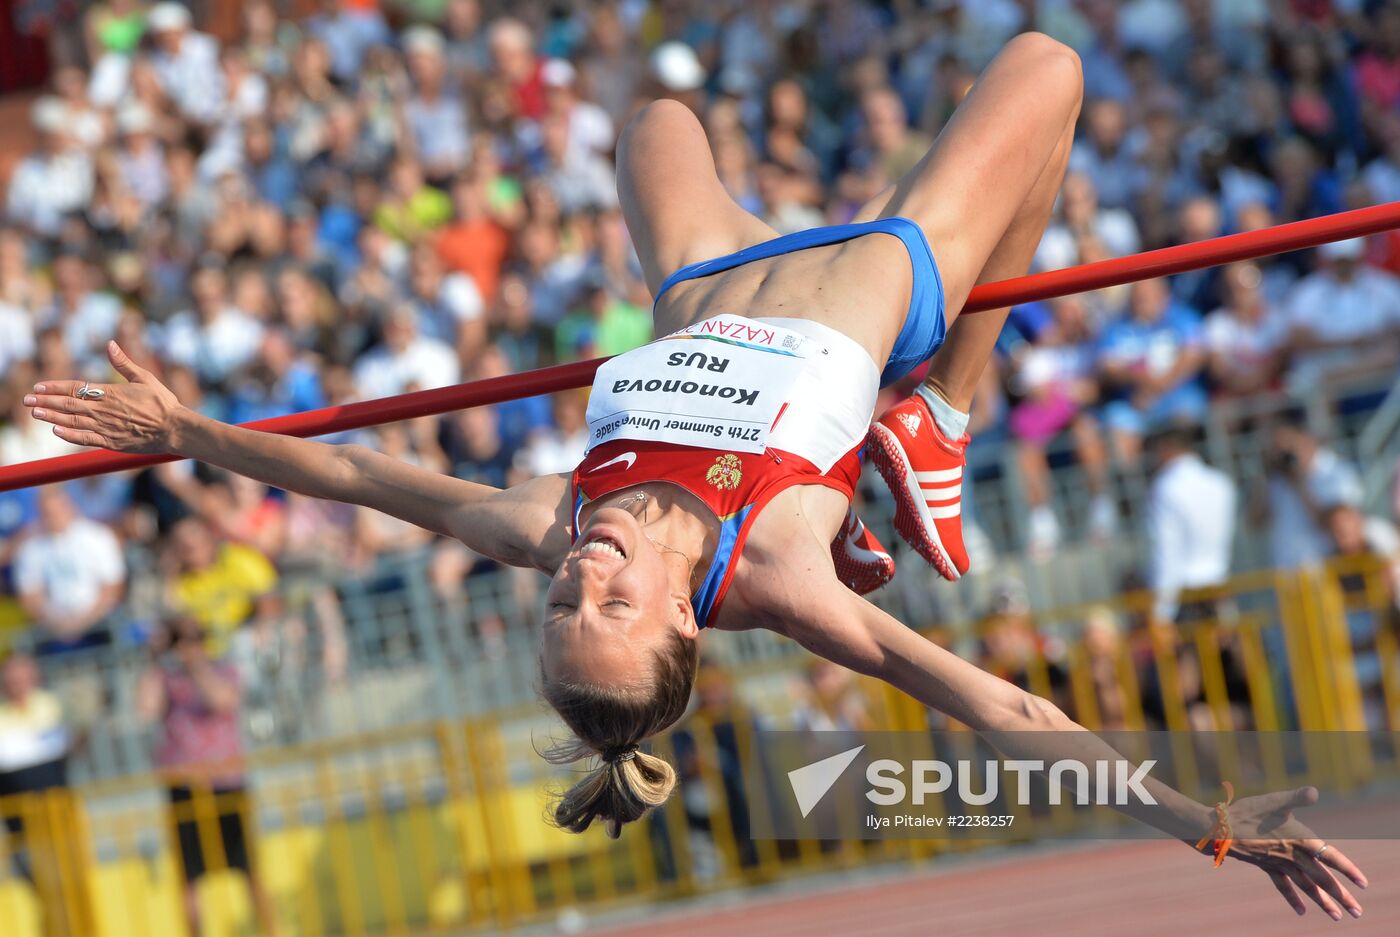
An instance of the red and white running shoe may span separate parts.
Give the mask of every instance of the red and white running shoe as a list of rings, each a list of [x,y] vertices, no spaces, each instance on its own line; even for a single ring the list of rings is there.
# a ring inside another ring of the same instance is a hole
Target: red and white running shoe
[[[832,557],[838,579],[858,595],[864,595],[876,590],[893,579],[896,569],[894,560],[874,534],[867,530],[851,506],[841,528],[831,545]]]
[[[966,435],[952,442],[942,433],[925,401],[917,393],[890,408],[870,429],[867,440],[869,457],[892,492],[896,502],[895,526],[900,535],[947,580],[956,581],[969,569],[969,561],[961,528],[961,500],[966,448],[971,438]]]

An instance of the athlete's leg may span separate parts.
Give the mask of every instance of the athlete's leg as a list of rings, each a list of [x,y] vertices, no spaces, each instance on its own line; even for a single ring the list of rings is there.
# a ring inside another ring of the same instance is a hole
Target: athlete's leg
[[[1082,97],[1082,80],[1077,56],[1071,49],[1041,34],[1027,33],[1014,38],[982,73],[931,149],[915,168],[861,212],[861,217],[902,215],[920,224],[931,243],[943,282],[948,318],[953,321],[970,291],[993,267],[1019,265],[1026,243],[1037,244],[1041,233],[1034,229],[1039,210],[1028,205],[1032,200],[1051,204],[1060,184],[1051,168],[1074,125]]]
[[[1073,52],[1046,37],[1029,33],[1014,40],[984,72],[929,154],[878,206],[880,215],[906,215],[920,224],[931,242],[942,278],[950,319],[957,313],[974,284],[1025,274],[1048,221],[1066,168],[1082,94],[1078,62]],[[871,457],[897,498],[896,529],[946,577],[955,580],[969,567],[961,530],[961,499],[967,410],[1008,313],[1003,309],[955,318],[942,347],[934,357],[922,393],[893,407],[871,428]]]
[[[925,384],[958,411],[967,411],[986,365],[991,356],[1009,312],[1008,307],[964,316],[959,315],[953,323],[943,344],[932,358]],[[1026,274],[1051,216],[1056,198],[1065,174],[1072,145],[1075,120],[1071,119],[1064,129],[1057,149],[976,280],[978,284],[994,282]]]
[[[681,266],[729,253],[777,236],[774,230],[734,202],[717,176],[710,146],[701,124],[687,107],[672,100],[658,100],[643,107],[626,127],[619,140],[617,182],[622,209],[650,290],[655,292],[667,276]]]

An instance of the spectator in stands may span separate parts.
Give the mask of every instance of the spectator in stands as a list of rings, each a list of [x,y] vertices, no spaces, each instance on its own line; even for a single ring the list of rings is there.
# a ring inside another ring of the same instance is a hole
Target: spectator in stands
[[[1070,160],[1071,170],[1094,181],[1099,203],[1109,208],[1127,208],[1146,184],[1147,173],[1127,142],[1129,129],[1128,112],[1123,101],[1106,97],[1090,101],[1085,108],[1085,135],[1075,143]],[[1086,66],[1086,90],[1088,90],[1088,70]]]
[[[176,618],[166,622],[152,639],[153,660],[142,676],[137,691],[137,710],[142,719],[162,726],[154,760],[167,786],[170,826],[179,847],[184,881],[184,909],[190,934],[200,933],[199,880],[212,870],[236,869],[245,875],[261,931],[269,936],[278,933],[274,907],[255,870],[250,825],[252,806],[248,797],[240,722],[242,690],[237,669],[229,662],[220,660],[207,649],[208,635],[201,623],[191,618]]]
[[[1085,297],[1069,295],[1049,302],[1050,320],[1025,327],[1037,330],[1032,341],[1014,356],[1010,376],[1011,389],[1020,400],[1010,410],[1008,424],[1017,443],[1017,457],[1030,514],[1027,519],[1031,550],[1041,556],[1061,542],[1059,522],[1050,501],[1050,472],[1046,447],[1064,432],[1069,433],[1091,495],[1090,528],[1098,539],[1108,538],[1116,527],[1116,510],[1107,494],[1108,460],[1100,428],[1088,409],[1098,400],[1099,386],[1094,367],[1093,333]]]
[[[58,697],[41,686],[42,678],[34,659],[16,652],[0,660],[0,818],[7,833],[8,858],[14,874],[27,880],[37,899],[44,933],[65,933],[64,922],[72,920],[72,882],[63,875],[62,864],[52,861],[68,845],[68,832],[77,820],[75,798],[67,788],[69,755],[75,742],[65,723],[64,706]]]
[[[269,630],[282,610],[276,590],[278,579],[276,570],[261,553],[251,547],[218,539],[205,521],[197,517],[186,517],[169,531],[170,552],[175,572],[167,581],[169,604],[198,623],[209,635],[208,651],[214,657],[223,658],[237,642],[241,653],[253,643],[254,632]]]
[[[487,180],[480,173],[468,172],[459,177],[452,190],[455,220],[441,230],[435,242],[438,254],[447,269],[469,277],[484,301],[494,301],[510,249],[511,233],[491,212]]]
[[[31,111],[33,125],[37,135],[37,149],[21,161],[10,176],[6,205],[6,219],[47,237],[57,236],[65,218],[87,207],[94,193],[95,173],[91,157],[68,135],[66,110],[61,100],[45,95],[37,99]]]
[[[460,374],[457,356],[449,345],[430,336],[419,334],[417,313],[411,304],[402,303],[390,310],[383,321],[383,342],[368,351],[359,359],[354,372],[356,386],[363,397],[372,398],[402,393],[410,389],[429,389],[457,383]]]
[[[1384,203],[1400,200],[1400,115],[1393,112],[1383,112],[1379,117],[1379,125],[1377,133],[1380,138],[1381,152],[1363,168],[1361,176],[1370,194],[1377,202]]]
[[[619,354],[651,341],[653,329],[650,312],[614,295],[605,281],[603,270],[593,270],[581,294],[583,306],[564,318],[555,329],[555,354],[557,360],[564,361]]]
[[[356,4],[340,0],[321,0],[319,12],[308,19],[305,25],[307,33],[320,41],[325,47],[330,58],[331,74],[341,83],[351,85],[359,74],[368,50],[377,45],[388,45],[392,40],[392,35],[377,5]]]
[[[177,313],[166,325],[161,343],[163,352],[171,360],[195,371],[201,381],[214,386],[221,385],[239,369],[251,362],[261,346],[264,333],[263,325],[229,301],[227,273],[221,261],[212,257],[194,273],[190,285],[194,309]]]
[[[1131,464],[1138,459],[1145,434],[1171,420],[1197,421],[1205,412],[1208,400],[1199,378],[1206,360],[1198,312],[1173,300],[1165,280],[1153,278],[1132,285],[1129,317],[1109,325],[1102,334],[1098,354],[1099,372],[1113,395],[1102,414],[1120,459]]]
[[[273,328],[265,332],[258,354],[243,372],[231,395],[228,418],[231,422],[240,423],[323,407],[326,402],[319,371],[314,361],[299,355],[285,328]]]
[[[70,250],[58,254],[53,263],[54,296],[52,303],[38,315],[40,327],[60,330],[67,352],[74,356],[76,364],[83,369],[106,368],[105,346],[115,334],[122,311],[122,304],[117,296],[99,289],[97,271],[81,253]]]
[[[1088,720],[1089,715],[1076,706],[1076,718],[1083,724],[1110,731],[1127,729],[1131,703],[1127,697],[1123,679],[1123,665],[1129,660],[1127,648],[1119,623],[1110,608],[1095,606],[1086,613],[1081,640],[1094,692],[1097,725]]]
[[[403,40],[408,69],[414,88],[404,103],[402,118],[408,127],[413,151],[422,165],[425,177],[432,182],[445,182],[466,163],[470,150],[470,132],[467,122],[467,109],[449,85],[443,37],[437,30],[427,26],[415,26],[405,32]]]
[[[552,426],[534,433],[516,458],[516,465],[527,473],[527,477],[572,472],[584,456],[589,438],[586,416],[587,394],[576,391],[566,391],[553,395]]]
[[[875,728],[869,702],[857,683],[856,673],[820,658],[808,663],[804,673],[804,679],[796,688],[798,702],[793,716],[794,728],[800,731],[858,733]]]
[[[10,836],[11,858],[17,873],[33,882],[33,871],[24,835],[24,813],[40,814],[36,804],[23,797],[67,786],[69,754],[75,743],[65,721],[63,704],[56,695],[43,687],[41,674],[33,657],[13,652],[0,659],[0,816]]]
[[[536,56],[534,37],[529,27],[519,20],[511,18],[499,18],[489,28],[489,49],[496,73],[505,83],[510,93],[510,104],[515,116],[536,120],[544,115],[545,99],[542,74],[543,62]]]
[[[884,87],[869,91],[861,98],[861,115],[864,125],[862,145],[855,158],[856,162],[879,168],[888,182],[899,179],[915,165],[928,150],[932,142],[926,135],[910,128],[904,104],[893,89]]]
[[[695,707],[671,735],[676,766],[682,780],[681,795],[690,836],[689,845],[696,876],[703,881],[716,878],[730,858],[720,857],[714,834],[717,799],[722,798],[739,864],[748,868],[758,860],[750,831],[750,816],[743,761],[745,735],[751,739],[758,728],[757,717],[736,696],[733,677],[712,661],[701,662],[694,683]]]
[[[37,628],[39,653],[58,653],[111,642],[107,619],[123,597],[127,573],[120,544],[110,529],[80,516],[67,494],[58,486],[41,489],[38,500],[38,521],[22,542],[15,556],[14,579],[21,602]]]
[[[401,155],[389,168],[388,185],[372,214],[373,222],[398,240],[413,241],[432,233],[449,221],[452,214],[452,202],[447,194],[427,183],[423,169],[415,158]]]
[[[612,166],[593,149],[571,144],[571,122],[567,116],[550,114],[540,120],[540,148],[536,158],[538,174],[550,189],[564,215],[611,209],[617,207],[617,194]]]
[[[34,367],[27,361],[18,364],[4,374],[3,421],[0,425],[0,464],[12,464],[68,454],[77,451],[76,447],[39,428],[34,420],[28,417],[22,405],[23,397],[30,392],[37,375]]]
[[[151,61],[161,89],[176,104],[181,116],[197,124],[212,124],[218,117],[224,92],[223,78],[219,63],[219,43],[213,37],[193,29],[191,11],[182,4],[168,0],[152,7],[146,21],[155,46]]]
[[[1396,602],[1400,580],[1400,536],[1394,524],[1382,518],[1366,515],[1355,505],[1339,504],[1324,512],[1324,522],[1328,538],[1328,552],[1334,563],[1333,573],[1346,598],[1345,612],[1356,679],[1362,692],[1368,727],[1379,730],[1393,727],[1386,701],[1384,667],[1392,665],[1383,658],[1378,640],[1380,633],[1388,629],[1394,639],[1400,620]]]
[[[1380,517],[1365,514],[1357,505],[1346,503],[1339,503],[1325,510],[1323,519],[1328,538],[1329,554],[1334,557],[1370,558],[1377,563],[1383,593],[1389,601],[1394,602],[1400,578],[1400,533],[1393,522]]]
[[[1081,253],[1082,238],[1092,235],[1111,258],[1136,253],[1140,248],[1140,235],[1132,216],[1126,209],[1101,207],[1093,178],[1082,172],[1072,172],[1067,175],[1060,194],[1058,217],[1045,231],[1035,257],[1035,266],[1043,270],[1059,269],[1088,261]]]
[[[1231,264],[1222,271],[1224,304],[1206,317],[1204,325],[1204,340],[1208,357],[1206,372],[1214,388],[1223,395],[1237,398],[1274,388],[1285,359],[1288,342],[1287,324],[1262,292],[1262,275],[1259,265],[1249,262]]]
[[[1071,706],[1069,673],[1065,665],[1066,648],[1059,639],[1038,630],[1023,584],[1008,579],[996,587],[984,615],[976,626],[980,642],[978,666],[1028,691],[1052,700],[1063,708]]]
[[[412,254],[409,277],[409,300],[416,312],[421,334],[453,347],[465,359],[473,358],[485,336],[484,300],[476,282],[466,273],[444,271],[442,262],[433,245],[426,241],[417,245]]]
[[[599,105],[580,97],[577,86],[578,77],[576,68],[567,60],[557,58],[546,61],[541,72],[541,79],[545,92],[545,117],[561,120],[566,128],[567,148],[571,153],[579,151],[606,158],[615,147],[617,131],[612,117]]]
[[[1273,430],[1270,451],[1267,456],[1269,472],[1262,497],[1256,506],[1256,515],[1263,514],[1268,520],[1271,566],[1287,570],[1318,563],[1327,555],[1326,534],[1322,519],[1326,510],[1341,505],[1360,505],[1364,492],[1359,471],[1308,431],[1305,413],[1297,411],[1285,414]]]
[[[1293,286],[1288,300],[1293,356],[1288,378],[1290,387],[1301,393],[1313,393],[1319,384],[1342,376],[1353,376],[1365,370],[1392,370],[1400,347],[1400,277],[1362,264],[1365,247],[1364,238],[1325,244],[1317,250],[1319,269]]]
[[[1230,573],[1238,498],[1234,482],[1223,472],[1206,464],[1194,450],[1192,430],[1177,426],[1158,432],[1152,440],[1157,470],[1149,492],[1146,529],[1150,559],[1150,581],[1155,598],[1155,613],[1160,621],[1175,621],[1182,609],[1180,596],[1184,591],[1221,585]]]

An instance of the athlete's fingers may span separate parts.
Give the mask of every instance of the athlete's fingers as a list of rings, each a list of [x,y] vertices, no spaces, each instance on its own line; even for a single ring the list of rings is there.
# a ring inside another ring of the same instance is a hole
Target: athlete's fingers
[[[84,382],[73,380],[45,380],[34,385],[34,392],[40,394],[51,394],[72,397],[78,388],[82,386]]]
[[[53,430],[54,435],[76,445],[103,448],[111,448],[103,437],[91,431],[72,429],[56,425]]]
[[[1298,857],[1296,861],[1308,877],[1324,890],[1353,917],[1360,917],[1363,911],[1359,903],[1349,891],[1333,874],[1311,855],[1304,854]]]
[[[40,408],[36,408],[33,412],[34,419],[71,429],[94,431],[98,428],[96,422],[86,415],[65,413]]]
[[[1285,812],[1296,808],[1311,806],[1317,803],[1319,796],[1318,790],[1311,786],[1305,786],[1289,791],[1279,791],[1259,796],[1259,805],[1264,813]]]
[[[1306,914],[1306,905],[1296,888],[1284,874],[1269,870],[1268,875],[1275,887],[1297,914],[1301,916]]]
[[[1320,857],[1316,850],[1322,849],[1324,843],[1319,843],[1317,849],[1309,850],[1312,857],[1324,865],[1332,867],[1356,884],[1358,888],[1364,888],[1371,884],[1364,872],[1339,849],[1335,846],[1327,846]]]
[[[110,361],[119,374],[132,383],[144,383],[150,376],[149,372],[134,363],[114,340],[107,343],[107,353]]]
[[[51,412],[70,413],[74,414],[83,412],[88,406],[88,401],[81,400],[71,395],[41,394],[26,395],[23,402],[27,406]]]
[[[1335,901],[1315,882],[1295,864],[1287,867],[1287,875],[1300,892],[1310,899],[1332,918],[1337,921],[1342,920],[1342,911]]]

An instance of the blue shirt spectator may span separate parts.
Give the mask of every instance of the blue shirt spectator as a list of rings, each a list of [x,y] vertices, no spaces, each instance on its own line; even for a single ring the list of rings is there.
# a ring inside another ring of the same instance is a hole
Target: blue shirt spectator
[[[1143,436],[1155,427],[1180,420],[1199,420],[1204,414],[1208,401],[1200,376],[1204,363],[1204,339],[1200,314],[1172,299],[1166,281],[1158,279],[1134,284],[1128,317],[1106,326],[1098,344],[1099,370],[1114,396],[1104,409],[1103,420],[1118,437],[1133,440],[1126,445],[1134,453]]]

